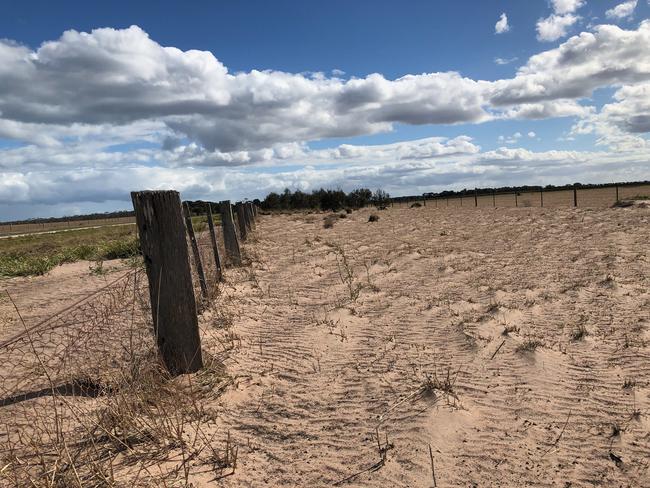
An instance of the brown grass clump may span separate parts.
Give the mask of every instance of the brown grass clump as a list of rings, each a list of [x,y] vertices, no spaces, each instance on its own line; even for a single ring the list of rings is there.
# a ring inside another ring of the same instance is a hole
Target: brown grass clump
[[[583,339],[588,335],[588,332],[586,328],[583,324],[579,324],[570,332],[570,337],[572,341],[579,341]]]
[[[379,220],[379,216],[378,216],[375,214],[371,214],[369,217],[368,222],[377,222]]]
[[[515,351],[521,353],[530,353],[534,352],[539,347],[543,346],[542,342],[536,339],[527,339],[516,347]]]
[[[325,217],[324,220],[323,227],[326,229],[332,228],[339,217],[338,214],[333,214]]]

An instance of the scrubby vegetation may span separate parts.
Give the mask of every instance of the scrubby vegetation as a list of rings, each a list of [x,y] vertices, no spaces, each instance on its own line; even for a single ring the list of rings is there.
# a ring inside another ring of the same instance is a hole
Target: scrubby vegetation
[[[287,188],[280,194],[273,192],[269,193],[259,204],[264,210],[286,210],[313,209],[337,211],[346,208],[361,208],[370,205],[375,205],[379,206],[388,204],[390,200],[389,194],[381,189],[376,190],[374,193],[370,190],[365,188],[356,189],[346,194],[343,190],[327,190],[323,189],[315,190],[310,193],[306,193],[299,190],[293,192]]]

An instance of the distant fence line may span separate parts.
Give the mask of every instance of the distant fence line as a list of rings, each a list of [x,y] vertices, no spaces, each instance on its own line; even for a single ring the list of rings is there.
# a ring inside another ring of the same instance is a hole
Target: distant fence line
[[[397,199],[392,200],[393,205],[410,205],[416,202],[437,207],[562,207],[610,207],[618,201],[638,197],[650,197],[650,184],[642,185],[616,185],[594,188],[550,189],[544,189],[515,192],[495,192],[487,193],[477,190],[473,193],[467,193],[459,195],[440,196],[426,195],[417,198]]]
[[[31,223],[9,224],[0,224],[0,235],[21,234],[25,233],[44,232],[58,230],[86,228],[89,227],[100,227],[105,226],[131,224],[135,223],[135,216],[128,216],[126,217],[121,217],[94,219],[74,220],[57,221],[53,222]]]

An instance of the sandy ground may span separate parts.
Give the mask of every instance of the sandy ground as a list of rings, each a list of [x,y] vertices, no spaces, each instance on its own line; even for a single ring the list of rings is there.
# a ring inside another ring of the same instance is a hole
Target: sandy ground
[[[374,465],[376,469],[351,479],[349,486],[433,487],[429,445],[433,452],[437,486],[650,486],[650,265],[648,254],[650,212],[646,209],[487,209],[447,210],[426,208],[379,211],[380,221],[368,224],[369,211],[356,212],[325,230],[321,215],[265,217],[258,226],[259,242],[246,248],[255,258],[256,290],[244,285],[236,290],[244,316],[233,327],[242,342],[227,364],[238,382],[222,399],[224,426],[241,446],[238,472],[223,483],[227,486],[328,486]],[[357,300],[351,298],[341,255],[333,246],[341,246],[353,272],[352,287],[362,286]],[[427,378],[437,378],[440,387],[450,375],[452,394],[427,387]],[[378,431],[385,457],[384,466],[376,436]]]
[[[430,207],[378,210],[379,222],[368,223],[369,210],[354,212],[325,230],[322,214],[261,216],[254,239],[243,247],[253,266],[230,271],[215,308],[231,317],[232,324],[217,342],[205,341],[212,353],[227,357],[226,366],[235,383],[212,406],[218,410],[220,438],[228,431],[239,452],[236,474],[215,482],[209,475],[194,477],[195,486],[261,487],[286,486],[316,487],[323,486],[434,487],[429,446],[432,452],[437,487],[560,486],[650,486],[650,213],[650,209],[437,208]],[[82,294],[102,286],[121,270],[102,278],[89,275],[87,262],[59,267],[45,277],[7,280],[0,284],[14,294],[29,323]],[[201,324],[212,321],[214,311],[208,311]]]

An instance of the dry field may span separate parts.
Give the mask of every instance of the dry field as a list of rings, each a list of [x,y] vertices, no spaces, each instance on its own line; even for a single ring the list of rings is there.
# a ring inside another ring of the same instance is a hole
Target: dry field
[[[199,454],[186,463],[191,469],[164,486],[291,486],[462,487],[559,486],[650,486],[650,210],[646,208],[589,209],[583,208],[441,208],[427,207],[356,211],[324,228],[325,213],[261,216],[253,239],[243,246],[249,266],[229,270],[215,300],[200,318],[205,350],[224,364],[231,383],[221,395],[200,398],[212,421],[204,429],[211,444],[236,446],[237,458],[235,473],[220,479]],[[28,325],[126,271],[119,266],[105,276],[91,276],[84,262],[63,265],[42,277],[5,279],[0,285],[11,292]],[[127,485],[135,464],[155,465],[160,456],[122,457],[115,460],[116,486]],[[47,400],[38,398],[0,407],[0,421],[4,424],[16,408],[47,407]],[[3,339],[19,327],[6,300],[0,306],[4,318]],[[378,222],[367,222],[372,212],[379,216]],[[0,436],[4,448],[9,438]]]
[[[28,233],[47,232],[66,230],[71,230],[132,224],[136,223],[134,217],[117,217],[113,218],[80,220],[71,220],[58,222],[36,223],[10,224],[0,224],[0,235],[7,235]]]

